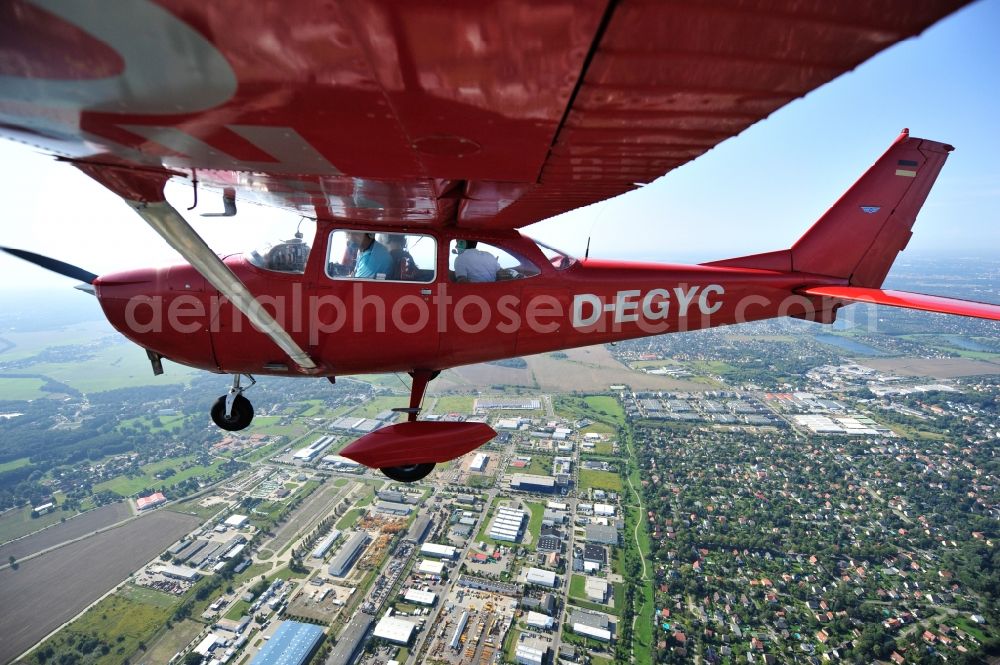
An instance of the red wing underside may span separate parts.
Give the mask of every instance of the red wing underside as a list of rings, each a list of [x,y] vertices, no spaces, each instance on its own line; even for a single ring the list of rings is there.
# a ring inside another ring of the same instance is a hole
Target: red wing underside
[[[882,304],[897,307],[1000,321],[1000,305],[991,304],[901,291],[845,286],[823,286],[799,290],[801,294],[829,297],[854,303]]]
[[[0,12],[0,133],[107,172],[100,181],[113,184],[117,168],[169,169],[210,187],[235,187],[240,201],[252,200],[324,219],[342,219],[388,226],[442,226],[515,228],[632,190],[690,161],[786,105],[963,6],[967,0],[839,2],[780,0],[764,3],[735,0],[699,1],[513,0],[473,2],[303,2],[251,4],[234,0],[137,0],[100,12],[90,3],[7,0]]]

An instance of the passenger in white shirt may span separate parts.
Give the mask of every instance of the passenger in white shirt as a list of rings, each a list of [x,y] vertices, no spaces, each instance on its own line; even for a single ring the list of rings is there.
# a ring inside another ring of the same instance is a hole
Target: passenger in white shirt
[[[499,261],[495,256],[485,251],[476,249],[477,241],[470,240],[464,241],[465,249],[459,253],[455,260],[454,269],[456,281],[461,282],[495,282],[497,278],[497,273],[500,269]]]

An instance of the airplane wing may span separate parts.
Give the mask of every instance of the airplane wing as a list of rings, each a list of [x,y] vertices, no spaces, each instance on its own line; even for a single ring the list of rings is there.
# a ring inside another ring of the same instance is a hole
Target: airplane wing
[[[106,11],[91,3],[53,0],[13,0],[0,7],[0,133],[69,160],[107,184],[123,169],[165,171],[212,188],[235,188],[239,201],[254,200],[323,219],[357,220],[386,225],[515,228],[629,191],[694,159],[778,109],[963,6],[967,0],[828,2],[820,0],[508,0],[436,3],[420,1],[249,3],[232,0],[135,0]]]

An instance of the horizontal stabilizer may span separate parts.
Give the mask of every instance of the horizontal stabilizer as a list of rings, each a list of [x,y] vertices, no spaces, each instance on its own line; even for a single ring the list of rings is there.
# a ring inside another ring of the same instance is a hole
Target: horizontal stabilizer
[[[900,291],[848,286],[819,286],[798,290],[801,294],[835,298],[851,302],[881,304],[904,308],[1000,321],[1000,305]]]

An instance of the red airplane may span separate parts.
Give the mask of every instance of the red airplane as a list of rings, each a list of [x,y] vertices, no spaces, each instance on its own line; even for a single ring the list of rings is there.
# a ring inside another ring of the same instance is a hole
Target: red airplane
[[[880,288],[952,146],[902,133],[863,176],[789,249],[696,265],[664,265],[576,259],[521,235],[517,229],[544,218],[630,190],[693,159],[780,107],[966,4],[956,1],[841,3],[770,2],[765,10],[740,3],[537,2],[455,3],[299,3],[247,13],[245,4],[138,1],[99,16],[80,3],[16,0],[4,9],[6,68],[0,76],[0,134],[56,154],[118,195],[189,262],[184,265],[99,276],[23,250],[6,251],[86,283],[114,327],[146,350],[157,374],[164,359],[235,377],[231,388],[212,408],[213,421],[226,430],[244,429],[254,416],[240,378],[261,375],[316,377],[406,371],[413,377],[407,422],[383,428],[349,445],[340,453],[402,482],[420,480],[436,465],[484,444],[496,434],[485,424],[418,421],[425,386],[444,368],[645,336],[786,316],[831,324],[846,303],[866,302],[1000,320],[999,306]],[[241,256],[217,257],[162,193],[171,177],[223,193],[224,215],[235,215],[237,198],[295,210],[317,222],[314,238],[296,237]]]

